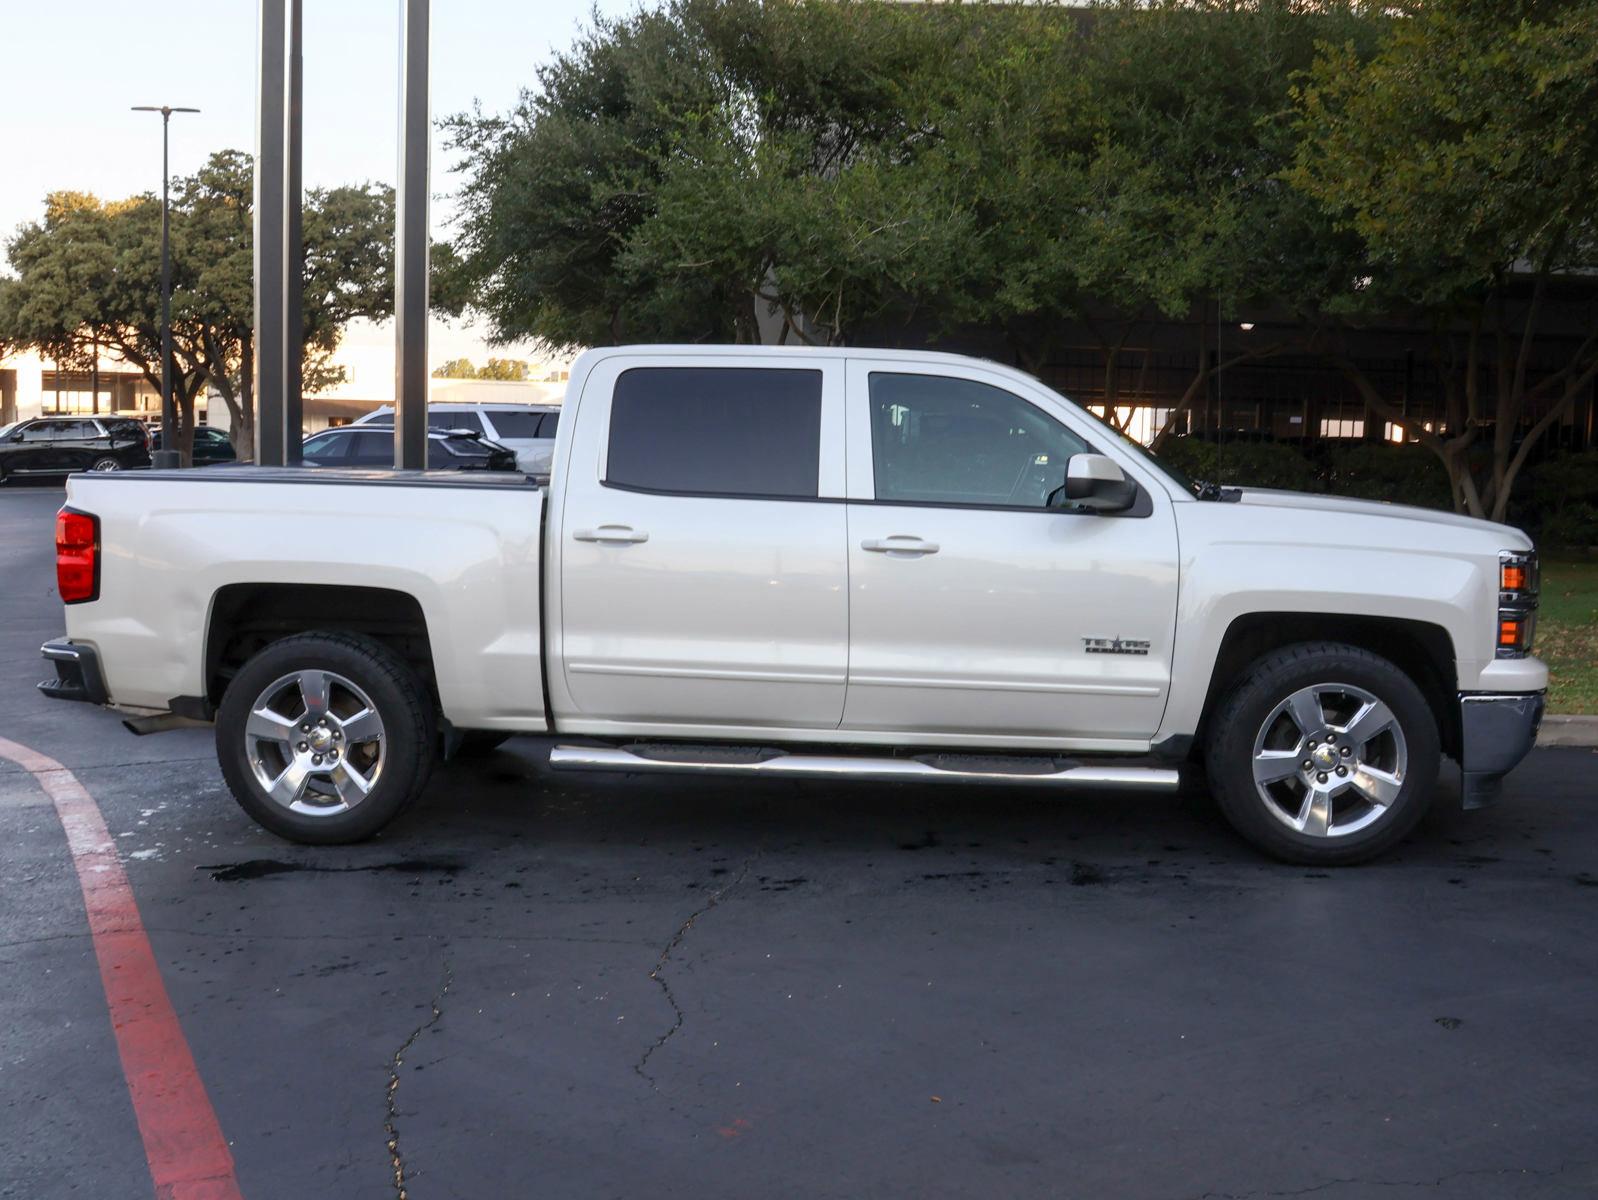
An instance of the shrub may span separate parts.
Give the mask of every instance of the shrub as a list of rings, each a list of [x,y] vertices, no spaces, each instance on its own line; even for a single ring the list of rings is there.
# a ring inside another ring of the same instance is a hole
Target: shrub
[[[1379,443],[1361,443],[1356,445],[1331,447],[1326,453],[1322,474],[1326,490],[1337,495],[1448,510],[1454,507],[1446,468],[1434,453],[1418,445],[1395,445]]]
[[[1517,517],[1528,527],[1536,531],[1539,541],[1551,546],[1572,547],[1598,546],[1598,449],[1553,457],[1531,470],[1523,491],[1524,507]]]
[[[1168,441],[1159,456],[1194,479],[1225,485],[1319,492],[1322,488],[1311,463],[1296,447],[1277,443],[1235,442],[1218,444],[1190,437],[1178,437]]]

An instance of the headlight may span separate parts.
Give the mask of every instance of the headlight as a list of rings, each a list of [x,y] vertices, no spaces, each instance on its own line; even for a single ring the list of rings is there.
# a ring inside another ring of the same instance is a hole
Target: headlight
[[[1540,577],[1537,555],[1533,552],[1519,552],[1503,551],[1500,555],[1499,600],[1495,655],[1500,658],[1520,658],[1530,654],[1535,631]]]

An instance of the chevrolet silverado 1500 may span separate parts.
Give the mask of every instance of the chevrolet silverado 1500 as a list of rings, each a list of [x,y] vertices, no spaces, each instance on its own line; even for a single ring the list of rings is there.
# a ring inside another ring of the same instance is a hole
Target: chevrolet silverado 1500
[[[1259,848],[1290,861],[1339,864],[1372,857],[1410,832],[1432,800],[1443,754],[1459,762],[1463,803],[1483,804],[1533,744],[1547,673],[1530,651],[1539,579],[1530,541],[1516,529],[1446,513],[1284,492],[1194,486],[1034,378],[992,363],[943,354],[845,349],[634,347],[587,352],[574,367],[547,486],[514,476],[253,469],[73,476],[56,531],[67,638],[43,647],[57,672],[43,690],[137,714],[214,721],[221,772],[245,811],[277,835],[313,844],[363,839],[390,821],[422,788],[436,758],[524,733],[546,735],[553,769],[1012,784],[1042,789],[1176,787],[1183,766],[1202,767],[1226,817]]]

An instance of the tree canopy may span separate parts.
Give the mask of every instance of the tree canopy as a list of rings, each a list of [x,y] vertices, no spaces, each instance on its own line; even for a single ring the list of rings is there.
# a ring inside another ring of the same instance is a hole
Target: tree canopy
[[[1138,323],[1263,307],[1295,319],[1294,341],[1245,353],[1312,352],[1344,368],[1375,409],[1408,426],[1448,464],[1460,507],[1501,516],[1518,466],[1552,414],[1590,380],[1588,348],[1539,374],[1526,359],[1546,288],[1574,264],[1593,262],[1598,0],[1448,0],[1378,5],[1336,0],[1173,0],[1064,7],[671,0],[620,19],[601,19],[504,114],[463,113],[448,122],[467,179],[451,267],[456,302],[470,302],[503,338],[536,338],[563,347],[634,340],[847,342],[857,338],[941,337],[963,327],[1000,332],[1023,366],[1045,363],[1068,321],[1087,326],[1103,348],[1112,414],[1116,357]],[[1412,421],[1340,352],[1347,331],[1395,310],[1436,329],[1436,364],[1459,397],[1445,434]],[[1219,364],[1205,352],[1183,407]],[[1533,437],[1515,439],[1534,411]]]
[[[1289,179],[1359,239],[1361,286],[1329,298],[1327,308],[1354,323],[1396,311],[1426,314],[1435,331],[1433,356],[1447,396],[1446,432],[1426,428],[1402,412],[1345,357],[1339,360],[1375,410],[1408,428],[1445,461],[1462,508],[1502,520],[1516,476],[1537,442],[1598,376],[1598,300],[1591,286],[1579,289],[1587,310],[1567,329],[1548,329],[1545,304],[1551,290],[1590,275],[1598,261],[1598,3],[1538,0],[1413,4],[1391,25],[1376,54],[1364,59],[1347,46],[1327,45],[1298,94],[1300,139]],[[1534,343],[1541,332],[1565,336],[1565,347],[1551,360],[1533,361]]]
[[[60,192],[47,197],[43,219],[23,226],[6,248],[17,277],[6,289],[6,307],[0,311],[0,338],[36,348],[65,362],[77,362],[100,346],[139,369],[155,387],[160,385],[160,201],[149,194],[109,203],[81,193]],[[204,386],[213,386],[229,409],[234,443],[242,457],[253,453],[253,186],[251,158],[240,151],[221,151],[192,176],[174,179],[171,218],[174,384],[183,453],[192,452],[195,398]],[[347,323],[359,316],[380,319],[392,312],[393,191],[385,186],[363,185],[309,190],[304,201],[304,381],[310,391],[330,386],[344,377],[332,359]]]
[[[530,379],[531,367],[525,360],[489,357],[482,367],[478,367],[468,358],[450,359],[433,370],[432,374],[435,378],[467,380],[472,379],[498,381],[524,381]]]

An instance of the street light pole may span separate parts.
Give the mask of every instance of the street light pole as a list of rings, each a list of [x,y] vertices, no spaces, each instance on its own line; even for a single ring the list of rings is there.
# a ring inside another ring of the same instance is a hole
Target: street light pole
[[[162,167],[163,183],[161,237],[161,399],[162,422],[161,448],[151,457],[154,468],[174,468],[182,465],[176,439],[176,412],[173,388],[173,369],[170,306],[171,282],[169,211],[169,121],[173,112],[198,113],[200,109],[174,106],[133,106],[132,110],[161,113],[163,153]]]

